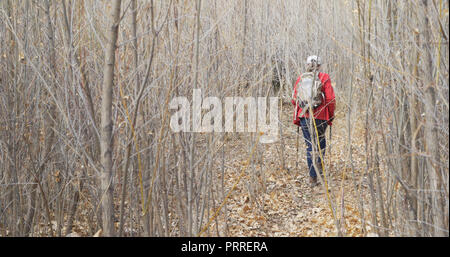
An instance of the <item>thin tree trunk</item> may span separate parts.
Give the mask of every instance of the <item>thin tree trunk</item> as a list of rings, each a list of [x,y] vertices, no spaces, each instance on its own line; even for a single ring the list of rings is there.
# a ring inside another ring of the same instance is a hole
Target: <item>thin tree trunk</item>
[[[447,227],[445,224],[444,216],[443,203],[441,196],[440,169],[438,165],[440,161],[438,133],[435,123],[435,113],[436,99],[435,86],[432,79],[433,69],[433,65],[431,53],[427,43],[422,46],[425,50],[424,62],[426,80],[425,91],[425,114],[426,118],[425,131],[426,152],[430,155],[427,161],[427,166],[429,174],[431,192],[432,202],[432,209],[434,229],[434,236],[448,236],[448,232],[444,232]],[[424,12],[424,20],[422,24],[422,31],[424,38],[423,42],[427,42],[431,42],[430,28],[430,24],[428,16],[428,0],[422,0]]]
[[[116,43],[118,36],[121,0],[114,0],[112,4],[112,8],[109,14],[110,20],[107,36],[107,46],[105,54],[104,75],[102,94],[101,113],[101,140],[100,144],[101,152],[101,163],[102,167],[101,180],[101,198],[103,229],[103,235],[109,237],[115,235],[114,220],[114,211],[113,194],[114,186],[112,182],[113,176],[112,158],[113,146],[112,130],[113,126],[112,115],[112,108],[113,86],[115,57]]]

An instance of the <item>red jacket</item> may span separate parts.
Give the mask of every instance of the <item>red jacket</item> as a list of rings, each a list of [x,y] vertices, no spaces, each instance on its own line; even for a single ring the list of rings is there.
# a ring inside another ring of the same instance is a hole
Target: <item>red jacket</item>
[[[328,74],[319,72],[318,76],[322,83],[322,91],[324,94],[324,98],[322,102],[314,111],[314,115],[315,119],[327,120],[328,125],[332,126],[332,118],[334,118],[335,104],[335,96],[333,88],[331,84],[330,78]],[[293,121],[295,125],[300,125],[300,117],[298,117],[302,110],[297,104],[295,100],[297,95],[297,87],[301,78],[300,76],[299,76],[294,86],[294,90],[292,104],[296,106],[296,110],[294,114],[294,118]],[[309,118],[309,112],[307,112],[301,117]]]

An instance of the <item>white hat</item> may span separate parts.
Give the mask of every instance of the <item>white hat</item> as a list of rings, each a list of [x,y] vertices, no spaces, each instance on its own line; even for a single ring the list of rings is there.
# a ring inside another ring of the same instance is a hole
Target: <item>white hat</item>
[[[314,56],[309,56],[307,59],[307,64],[312,64],[310,63],[314,62],[318,65],[321,65],[321,61],[320,57],[313,55]]]

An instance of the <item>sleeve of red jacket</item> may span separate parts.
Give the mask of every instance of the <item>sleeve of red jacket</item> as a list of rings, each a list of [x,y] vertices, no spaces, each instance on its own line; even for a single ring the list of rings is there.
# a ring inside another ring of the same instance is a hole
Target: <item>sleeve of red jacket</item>
[[[325,101],[328,109],[329,118],[328,125],[332,126],[332,121],[334,117],[335,107],[335,96],[334,92],[330,79],[328,79],[324,86]]]
[[[298,78],[294,85],[294,87],[291,103],[294,105],[296,105],[296,101],[295,98],[296,100],[297,91],[297,87],[300,80],[300,77],[298,77]]]

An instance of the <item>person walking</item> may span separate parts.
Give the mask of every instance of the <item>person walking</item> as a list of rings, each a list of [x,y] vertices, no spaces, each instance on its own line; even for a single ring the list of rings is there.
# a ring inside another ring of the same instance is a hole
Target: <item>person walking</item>
[[[322,171],[322,166],[323,161],[320,156],[324,156],[326,145],[325,133],[327,126],[331,126],[334,118],[335,106],[335,94],[328,74],[320,71],[321,64],[321,59],[317,56],[308,56],[306,63],[307,67],[307,72],[299,76],[294,86],[292,103],[295,107],[293,123],[301,128],[306,145],[307,161],[309,172],[309,178],[311,187],[318,185],[317,176],[317,171],[315,167],[319,170],[319,174],[323,176]],[[312,109],[314,119],[309,115]],[[322,154],[318,153],[319,145]],[[317,144],[317,138],[319,138],[319,144]],[[314,166],[313,160],[316,162]]]

